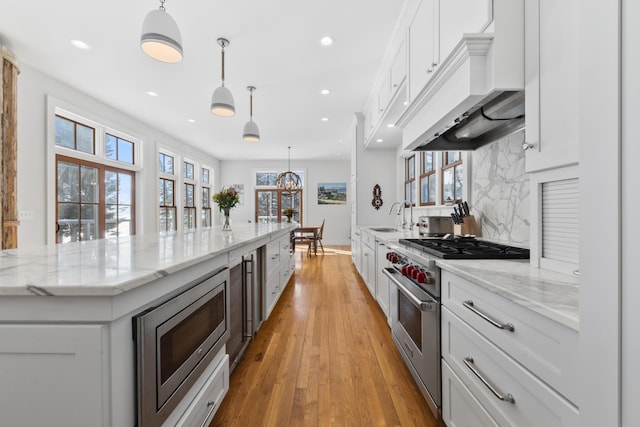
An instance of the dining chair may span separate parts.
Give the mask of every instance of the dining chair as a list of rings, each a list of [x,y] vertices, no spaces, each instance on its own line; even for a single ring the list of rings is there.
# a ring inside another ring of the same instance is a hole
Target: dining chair
[[[325,252],[322,243],[323,232],[325,223],[325,219],[323,219],[321,226],[315,236],[310,236],[313,241],[314,250],[317,255],[317,245],[319,244],[321,248],[323,255]]]

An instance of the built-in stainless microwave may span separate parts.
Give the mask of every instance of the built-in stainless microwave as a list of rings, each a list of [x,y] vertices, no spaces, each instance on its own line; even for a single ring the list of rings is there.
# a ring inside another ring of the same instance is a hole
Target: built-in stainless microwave
[[[229,336],[229,300],[228,296],[229,270],[225,269],[210,276],[206,276],[196,281],[183,292],[158,306],[149,309],[133,317],[136,347],[137,397],[137,413],[138,427],[161,425],[184,396],[209,363],[225,344]]]

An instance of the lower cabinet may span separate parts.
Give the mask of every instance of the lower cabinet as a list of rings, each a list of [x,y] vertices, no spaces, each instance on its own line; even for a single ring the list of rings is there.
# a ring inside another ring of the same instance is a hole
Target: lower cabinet
[[[377,242],[376,249],[376,300],[387,318],[388,323],[390,324],[390,313],[389,309],[390,299],[390,285],[389,278],[382,272],[385,267],[389,266],[389,262],[386,258],[387,253],[389,250],[385,244],[381,242]]]
[[[448,272],[442,271],[442,326],[443,418],[449,427],[473,425],[493,425],[527,427],[579,427],[579,414],[577,405],[568,399],[575,399],[574,374],[578,336],[577,332],[541,316],[528,309]]]
[[[265,309],[264,318],[268,318],[279,298],[281,294],[295,270],[295,260],[291,248],[289,232],[268,243],[266,247],[266,280],[264,292]]]
[[[109,375],[105,368],[108,364],[108,325],[89,325],[0,324],[0,383],[6,385],[0,388],[0,425],[17,427],[24,426],[110,426],[108,409]]]
[[[191,404],[187,409],[180,419],[174,426],[178,427],[203,426],[208,425],[212,419],[229,389],[229,356],[225,355],[223,359],[206,381]]]

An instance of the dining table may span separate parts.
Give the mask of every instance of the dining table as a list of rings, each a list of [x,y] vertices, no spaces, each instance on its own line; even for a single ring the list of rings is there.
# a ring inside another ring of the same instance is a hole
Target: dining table
[[[318,237],[320,230],[321,226],[299,226],[292,230],[292,248],[295,252],[295,243],[298,241],[304,242],[308,242],[313,245],[313,250],[314,254],[317,254],[317,247]]]

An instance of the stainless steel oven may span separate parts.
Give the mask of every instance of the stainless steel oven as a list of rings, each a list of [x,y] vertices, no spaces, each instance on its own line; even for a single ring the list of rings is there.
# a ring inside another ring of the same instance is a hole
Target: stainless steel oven
[[[133,317],[134,337],[136,344],[137,403],[137,418],[139,427],[161,425],[184,396],[209,363],[225,344],[229,336],[229,325],[228,321],[229,305],[228,289],[229,283],[229,270],[225,269],[212,275],[204,277],[188,285],[188,289],[158,306],[149,309]]]
[[[440,419],[441,397],[440,307],[440,273],[434,262],[411,257],[393,250],[387,256],[393,266],[382,270],[391,280],[390,297],[390,314],[393,339],[425,399],[436,418]]]

